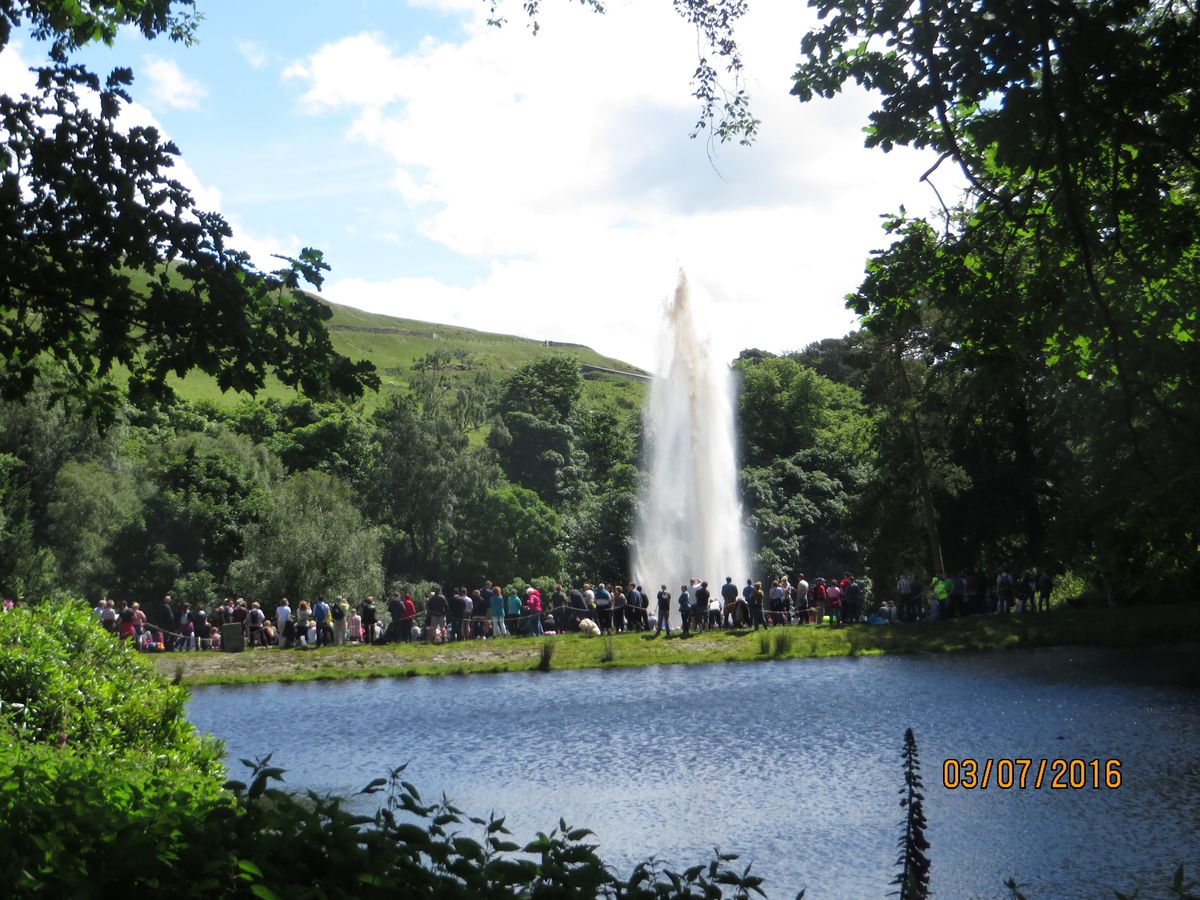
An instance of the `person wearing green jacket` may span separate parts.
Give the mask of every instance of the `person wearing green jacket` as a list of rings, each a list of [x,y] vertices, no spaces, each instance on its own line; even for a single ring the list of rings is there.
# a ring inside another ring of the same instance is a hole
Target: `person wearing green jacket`
[[[519,625],[522,608],[521,599],[515,587],[509,586],[505,600],[505,620],[508,634],[515,635],[521,633]]]
[[[936,605],[936,618],[943,618],[947,617],[949,597],[952,585],[949,579],[942,573],[938,573],[931,579],[931,587]]]

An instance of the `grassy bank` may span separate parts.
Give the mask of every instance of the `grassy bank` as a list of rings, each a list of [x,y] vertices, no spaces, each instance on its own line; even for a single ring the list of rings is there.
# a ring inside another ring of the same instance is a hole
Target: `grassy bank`
[[[627,633],[611,639],[566,635],[546,637],[553,647],[550,669],[610,668],[899,653],[934,653],[1063,645],[1136,646],[1200,640],[1200,604],[1078,611],[1065,609],[1032,616],[987,617],[886,627],[791,626],[763,632],[721,631],[684,638]],[[170,653],[154,658],[162,673],[191,685],[467,674],[534,670],[542,663],[544,641],[525,637],[438,645],[429,644],[331,647],[318,650],[255,650],[238,653]]]

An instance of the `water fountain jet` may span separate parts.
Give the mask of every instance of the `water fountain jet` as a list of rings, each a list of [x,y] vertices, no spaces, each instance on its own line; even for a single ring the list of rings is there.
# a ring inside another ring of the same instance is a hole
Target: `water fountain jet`
[[[667,309],[660,338],[659,365],[643,415],[646,449],[643,464],[649,479],[639,503],[634,539],[633,570],[651,596],[663,582],[672,591],[693,576],[706,580],[715,594],[727,575],[740,584],[749,572],[749,558],[737,485],[737,439],[732,376],[728,365],[715,357],[707,339],[698,334],[686,279],[682,272],[672,301]]]

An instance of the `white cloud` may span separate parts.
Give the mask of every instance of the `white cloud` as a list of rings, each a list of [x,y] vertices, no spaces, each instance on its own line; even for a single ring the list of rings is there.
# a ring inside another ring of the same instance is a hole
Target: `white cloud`
[[[186,76],[175,62],[157,57],[147,56],[144,61],[142,72],[150,83],[150,97],[153,104],[169,108],[192,109],[198,106],[200,101],[207,95],[207,90],[197,81]]]
[[[32,92],[36,86],[36,77],[28,68],[33,64],[24,58],[21,42],[14,41],[0,51],[0,92],[13,95]]]
[[[231,245],[250,254],[256,265],[265,270],[279,268],[282,264],[273,254],[296,256],[303,244],[295,235],[281,236],[254,232],[240,227],[236,220],[230,220],[233,236]],[[14,42],[0,52],[0,93],[15,94],[34,91],[36,80],[28,68],[38,62],[24,57],[21,44]],[[204,211],[222,212],[222,199],[220,191],[214,186],[203,181],[183,157],[176,156],[168,173],[171,178],[178,181],[191,193],[197,208]],[[150,110],[138,102],[123,104],[116,126],[124,131],[137,126],[156,128],[165,139],[168,133]],[[99,112],[99,101],[95,94],[80,92],[82,103],[94,112]]]
[[[230,225],[233,232],[233,237],[230,242],[232,246],[249,254],[255,265],[262,271],[272,271],[287,266],[278,256],[297,257],[304,244],[300,238],[294,235],[258,234],[243,227],[234,219],[230,219]]]
[[[410,53],[397,53],[380,34],[359,34],[326,45],[293,68],[310,109],[347,111],[354,120],[348,135],[386,152],[397,166],[393,186],[409,205],[425,211],[421,233],[459,254],[489,264],[487,276],[465,287],[405,277],[378,283],[345,277],[327,286],[331,300],[386,313],[589,344],[602,352],[653,368],[654,329],[682,265],[696,292],[709,300],[709,324],[718,351],[730,358],[746,346],[781,351],[847,331],[854,322],[842,299],[858,285],[869,250],[885,244],[877,216],[904,203],[918,211],[934,204],[933,194],[917,180],[929,163],[920,153],[866,151],[860,130],[872,103],[860,92],[849,90],[833,103],[802,105],[788,94],[808,11],[756,5],[739,28],[755,112],[763,121],[761,137],[753,148],[717,146],[713,170],[703,143],[686,139],[697,110],[688,82],[696,60],[695,33],[665,5],[616,0],[605,17],[560,4],[542,6],[542,33],[534,38],[513,18],[504,30],[488,29],[473,15],[460,42],[426,42]]]
[[[237,51],[249,65],[256,70],[265,68],[270,60],[270,54],[265,45],[255,40],[243,39],[236,42]]]

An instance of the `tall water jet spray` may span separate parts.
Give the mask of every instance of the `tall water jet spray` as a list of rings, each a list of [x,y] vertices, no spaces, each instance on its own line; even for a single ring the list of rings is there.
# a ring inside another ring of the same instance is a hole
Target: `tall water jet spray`
[[[737,439],[732,376],[727,362],[715,358],[707,339],[697,334],[685,275],[681,273],[674,297],[666,312],[660,339],[659,364],[643,416],[647,450],[643,464],[650,478],[639,504],[633,556],[633,572],[650,594],[664,581],[672,591],[693,576],[709,581],[713,594],[729,575],[738,583],[748,575],[749,561],[737,484]]]

